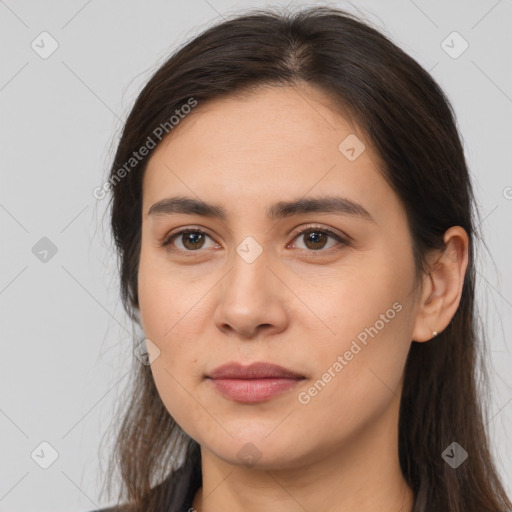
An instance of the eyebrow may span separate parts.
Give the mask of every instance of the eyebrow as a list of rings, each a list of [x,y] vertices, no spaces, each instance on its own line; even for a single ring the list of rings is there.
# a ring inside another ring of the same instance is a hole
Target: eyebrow
[[[265,209],[267,215],[271,220],[280,219],[302,214],[317,213],[332,213],[357,217],[376,223],[371,215],[361,204],[340,196],[325,196],[314,198],[303,198],[293,201],[280,201]],[[205,202],[200,199],[181,197],[165,198],[152,205],[148,211],[148,215],[163,216],[178,214],[187,214],[215,218],[223,221],[227,219],[227,213],[223,207]]]

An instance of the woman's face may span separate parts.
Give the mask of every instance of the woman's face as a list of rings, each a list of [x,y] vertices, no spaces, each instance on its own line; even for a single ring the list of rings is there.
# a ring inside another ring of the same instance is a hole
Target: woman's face
[[[310,462],[356,444],[367,435],[395,435],[403,371],[415,324],[417,295],[411,240],[404,208],[377,168],[377,156],[363,136],[330,106],[328,98],[315,88],[265,88],[243,99],[229,98],[198,105],[154,151],[144,176],[142,238],[138,285],[142,325],[154,359],[150,367],[161,398],[173,419],[204,448],[226,462],[275,468]],[[258,361],[279,365],[300,378],[266,372],[255,379],[214,378],[214,370],[228,362],[247,366]],[[343,198],[330,203],[339,208],[308,208],[328,198]],[[194,200],[210,204],[216,209],[189,208]],[[173,198],[188,198],[191,202],[179,205],[168,202]],[[303,208],[283,207],[299,201]],[[224,218],[210,214],[222,210]],[[180,230],[190,231],[173,237]]]

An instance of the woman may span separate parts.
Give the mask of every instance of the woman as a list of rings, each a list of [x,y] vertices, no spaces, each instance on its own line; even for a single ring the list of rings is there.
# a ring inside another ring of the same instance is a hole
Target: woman
[[[511,508],[490,455],[475,374],[478,337],[474,299],[474,201],[469,176],[451,105],[428,73],[383,35],[346,12],[325,7],[284,15],[267,10],[237,16],[208,29],[171,56],[143,88],[126,122],[110,173],[112,227],[120,259],[122,297],[126,310],[145,332],[144,345],[136,344],[136,378],[119,431],[110,469],[120,469],[122,487],[117,510],[144,511],[294,510],[496,512]]]

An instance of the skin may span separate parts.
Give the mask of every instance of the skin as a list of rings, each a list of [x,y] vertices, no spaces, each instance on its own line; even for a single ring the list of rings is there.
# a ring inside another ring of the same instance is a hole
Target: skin
[[[378,170],[379,158],[364,135],[335,110],[322,92],[304,85],[299,87],[263,88],[243,97],[229,97],[198,105],[156,149],[148,164],[143,185],[142,240],[138,283],[141,320],[145,334],[159,350],[150,367],[161,399],[177,424],[201,445],[203,486],[195,496],[194,508],[201,512],[225,510],[250,511],[411,511],[413,494],[401,475],[398,457],[398,414],[405,361],[412,341],[426,342],[448,325],[459,304],[467,262],[468,237],[461,227],[451,227],[445,234],[446,250],[428,255],[432,271],[416,283],[411,238],[403,205]],[[295,388],[264,403],[243,404],[223,398],[203,376],[228,360],[248,364],[255,361],[273,362],[306,376]],[[375,221],[334,213],[309,213],[276,220],[268,219],[264,210],[275,202],[328,195],[335,192],[363,205]],[[374,325],[397,301],[403,308],[345,365],[306,405],[298,400],[299,393],[308,391],[366,328]],[[191,214],[147,215],[151,205],[164,198],[186,196],[221,205],[228,212],[226,221]],[[297,235],[312,224],[353,238],[347,246],[325,235],[316,247],[305,234]],[[202,229],[207,235],[203,242],[181,236],[174,238],[174,252],[159,244],[170,233],[184,227]],[[357,159],[351,162],[337,147],[350,134],[355,134],[367,147]],[[248,235],[261,246],[262,253],[249,264],[235,250]],[[249,442],[257,448],[257,463],[252,467],[237,455]]]

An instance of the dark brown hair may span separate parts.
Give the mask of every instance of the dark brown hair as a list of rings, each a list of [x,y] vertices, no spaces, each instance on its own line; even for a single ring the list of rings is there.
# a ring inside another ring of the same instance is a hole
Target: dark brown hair
[[[492,460],[485,428],[486,411],[482,409],[484,387],[480,387],[479,377],[486,377],[476,346],[484,341],[475,306],[475,268],[474,264],[477,212],[465,157],[451,105],[429,73],[380,32],[350,13],[328,7],[315,7],[292,13],[269,9],[246,12],[207,29],[173,54],[154,74],[140,93],[125,123],[110,172],[111,204],[111,225],[119,257],[122,298],[125,309],[136,322],[138,306],[137,279],[141,240],[143,174],[152,150],[127,169],[126,164],[173,115],[193,98],[200,105],[219,97],[243,93],[262,86],[291,86],[306,83],[328,93],[334,107],[358,126],[382,158],[382,173],[407,210],[418,276],[426,271],[425,256],[430,249],[443,249],[443,234],[450,226],[462,226],[470,236],[469,259],[460,305],[448,327],[429,343],[413,342],[407,359],[399,421],[399,458],[404,477],[415,493],[414,512],[503,512],[511,507]],[[149,512],[163,506],[170,486],[153,488],[176,468],[181,456],[193,458],[199,465],[198,446],[174,421],[161,401],[148,366],[134,362],[134,379],[117,437],[108,477],[110,487],[115,469],[120,470],[122,488],[118,499],[131,505],[129,510]],[[468,459],[455,470],[440,455],[455,440],[469,453]]]

